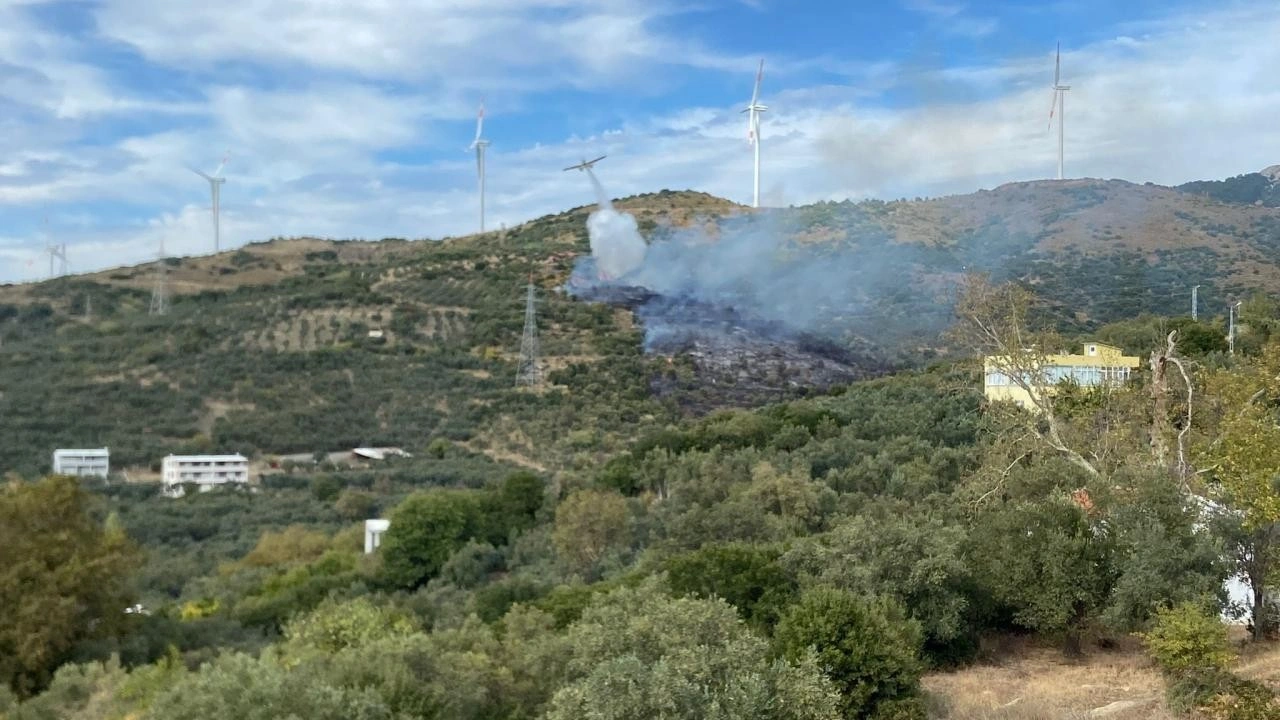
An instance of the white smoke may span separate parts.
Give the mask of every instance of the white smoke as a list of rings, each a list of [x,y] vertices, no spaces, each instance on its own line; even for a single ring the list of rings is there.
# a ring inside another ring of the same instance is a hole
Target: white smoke
[[[590,214],[587,223],[591,251],[599,272],[607,279],[619,278],[638,268],[644,263],[648,246],[640,235],[635,218],[627,213],[620,213],[614,209],[608,196],[591,170],[586,168],[597,195],[598,208]]]

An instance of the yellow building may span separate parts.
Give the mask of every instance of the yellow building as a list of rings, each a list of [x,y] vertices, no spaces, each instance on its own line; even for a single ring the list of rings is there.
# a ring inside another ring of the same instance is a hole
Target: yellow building
[[[1014,382],[1012,364],[1008,359],[992,355],[984,359],[984,395],[990,401],[1010,401],[1025,407],[1033,407],[1032,392],[1050,388],[1065,380],[1072,381],[1082,387],[1096,387],[1117,386],[1127,381],[1132,371],[1142,364],[1138,357],[1124,355],[1122,349],[1096,342],[1088,342],[1083,345],[1083,354],[1048,355],[1044,358],[1042,367],[1036,372],[1029,372],[1024,368],[1024,383]]]

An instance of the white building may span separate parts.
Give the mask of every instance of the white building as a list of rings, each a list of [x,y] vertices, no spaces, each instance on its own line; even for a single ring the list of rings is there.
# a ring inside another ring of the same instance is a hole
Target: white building
[[[381,536],[389,529],[390,521],[386,519],[368,519],[365,523],[365,539],[364,552],[367,554],[371,553],[380,546]]]
[[[109,473],[109,451],[106,447],[98,449],[56,449],[53,454],[53,474],[83,477],[92,476],[107,477]]]
[[[241,455],[204,455],[182,456],[170,455],[164,458],[162,465],[162,481],[165,494],[173,496],[180,496],[184,493],[182,485],[190,483],[197,485],[202,493],[216,486],[232,484],[244,485],[249,482],[248,459]]]

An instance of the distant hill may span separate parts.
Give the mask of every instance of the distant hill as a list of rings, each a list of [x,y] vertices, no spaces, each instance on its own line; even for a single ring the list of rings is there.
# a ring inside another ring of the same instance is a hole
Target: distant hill
[[[1280,207],[1280,165],[1273,165],[1255,173],[1250,173],[1219,181],[1196,181],[1177,186],[1178,190],[1211,198],[1222,202],[1242,204],[1260,205],[1268,207]]]
[[[0,471],[40,472],[54,447],[110,445],[118,464],[144,471],[166,453],[211,449],[267,455],[339,450],[360,445],[397,445],[419,454],[437,437],[506,463],[535,467],[589,467],[627,444],[639,432],[669,423],[685,408],[748,403],[804,392],[812,374],[796,373],[756,338],[729,361],[695,342],[693,352],[645,356],[643,327],[629,309],[577,300],[561,291],[578,257],[588,252],[584,207],[481,235],[434,241],[337,242],[317,239],[273,240],[213,256],[167,260],[173,311],[160,318],[146,314],[157,263],[23,285],[0,286]],[[730,243],[746,227],[779,235],[778,263],[815,255],[832,271],[817,288],[815,336],[796,339],[806,368],[829,356],[862,364],[846,376],[924,362],[947,350],[938,333],[949,324],[956,283],[968,271],[1025,283],[1042,297],[1047,315],[1067,330],[1083,331],[1140,313],[1186,314],[1192,285],[1199,285],[1203,316],[1224,315],[1227,302],[1257,289],[1280,291],[1280,208],[1111,179],[1011,183],[989,191],[918,201],[824,203],[756,212],[704,193],[663,191],[620,200],[617,206],[636,215],[643,234],[657,242],[685,227],[705,234],[707,243]],[[552,389],[533,393],[513,389],[523,315],[524,285],[531,274],[539,290],[539,326]]]

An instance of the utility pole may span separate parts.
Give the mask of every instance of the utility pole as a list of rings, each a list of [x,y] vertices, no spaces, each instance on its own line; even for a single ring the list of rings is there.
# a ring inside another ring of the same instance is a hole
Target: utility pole
[[[1229,307],[1229,331],[1228,335],[1229,349],[1229,353],[1233,355],[1235,351],[1236,329],[1236,320],[1237,310],[1243,302],[1237,302]]]
[[[1192,289],[1191,318],[1192,316],[1193,321],[1198,321],[1198,289],[1201,285],[1195,285]]]

